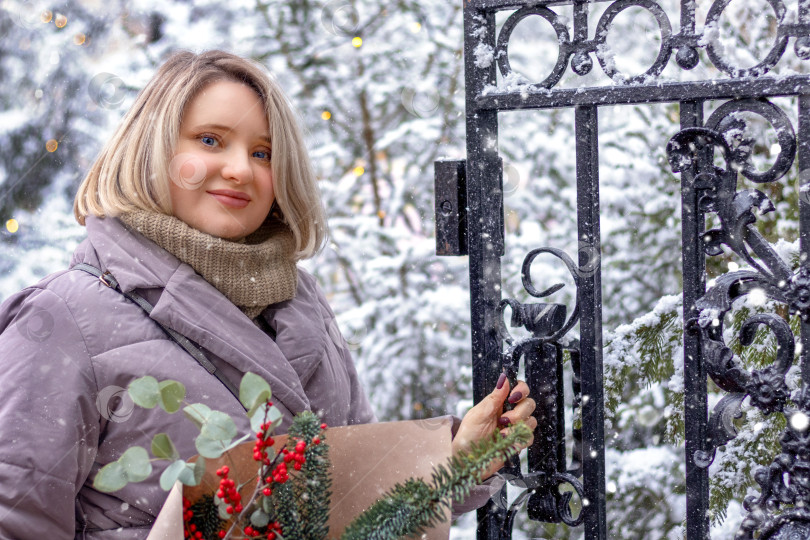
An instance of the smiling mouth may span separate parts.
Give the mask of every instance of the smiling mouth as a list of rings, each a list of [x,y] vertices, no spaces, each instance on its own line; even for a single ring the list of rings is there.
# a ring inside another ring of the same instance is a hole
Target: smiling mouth
[[[206,191],[219,202],[225,206],[232,208],[243,208],[247,206],[251,200],[250,196],[244,193],[227,190]]]

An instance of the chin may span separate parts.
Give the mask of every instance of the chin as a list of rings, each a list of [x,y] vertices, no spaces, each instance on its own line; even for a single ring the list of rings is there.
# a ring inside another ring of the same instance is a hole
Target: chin
[[[234,241],[244,238],[247,234],[243,227],[235,227],[231,226],[217,227],[208,225],[204,227],[199,228],[202,232],[225,240]]]

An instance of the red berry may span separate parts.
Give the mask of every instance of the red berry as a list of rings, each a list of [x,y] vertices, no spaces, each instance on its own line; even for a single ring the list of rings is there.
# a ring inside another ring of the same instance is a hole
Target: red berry
[[[218,537],[221,539],[225,538],[226,534],[227,534],[225,530],[220,530],[218,533]]]
[[[268,487],[267,487],[263,489],[263,492],[264,496],[268,497],[272,495],[272,490]]]
[[[302,465],[300,462],[296,462],[294,465],[294,469],[298,471],[300,471],[302,467]]]
[[[226,513],[231,514],[233,514],[234,510],[233,506],[229,505],[226,508]]]
[[[326,423],[322,423],[320,426],[320,429],[325,429],[327,428],[327,424]]]
[[[316,445],[320,444],[321,441],[320,440],[318,437],[314,437],[312,442]]]

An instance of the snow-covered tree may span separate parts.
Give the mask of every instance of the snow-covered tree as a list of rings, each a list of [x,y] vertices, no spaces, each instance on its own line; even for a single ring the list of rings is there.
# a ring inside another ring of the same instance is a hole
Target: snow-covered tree
[[[56,6],[35,1],[5,0],[0,11],[0,78],[0,143],[0,221],[17,220],[3,231],[0,246],[0,299],[65,264],[83,231],[71,221],[71,193],[126,107],[167,53],[177,48],[223,48],[258,59],[272,71],[301,113],[330,221],[331,241],[321,255],[307,264],[326,290],[380,419],[391,420],[459,412],[472,401],[467,259],[434,256],[433,160],[464,155],[464,107],[462,3],[456,2],[345,0],[242,0],[228,3],[184,0],[119,2],[76,0]],[[665,144],[679,129],[677,104],[606,107],[599,110],[603,249],[601,255],[605,327],[606,397],[608,409],[608,510],[612,538],[643,538],[652,528],[673,539],[682,531],[683,495],[680,222],[680,183],[666,162]],[[505,163],[506,254],[503,260],[503,297],[529,301],[520,281],[520,266],[528,250],[549,245],[577,255],[573,113],[569,109],[500,114],[500,151]],[[766,462],[774,449],[777,424],[748,410],[738,438],[719,454],[713,467],[713,509],[719,510],[753,484],[748,469],[741,475],[729,467],[740,455]],[[773,19],[758,18],[762,2],[747,0],[731,4],[715,37],[747,64],[774,40]],[[616,18],[609,39],[623,70],[640,73],[649,65],[659,30],[649,14],[638,8]],[[556,57],[556,39],[541,22],[527,20],[514,31],[510,60],[528,79],[542,78],[545,56]],[[796,171],[788,181],[766,186],[779,218],[759,220],[769,240],[797,238]],[[562,264],[540,257],[532,268],[538,288],[569,280],[553,300],[573,307],[574,290]],[[767,126],[753,123],[756,164],[766,163],[774,150]],[[565,527],[530,524],[518,524],[524,534],[554,538],[573,537]],[[611,84],[596,68],[587,77],[567,73],[561,86]],[[665,78],[717,77],[707,61],[686,74],[670,63]],[[731,538],[741,508],[732,505],[726,529],[717,529],[715,538]],[[725,271],[732,256],[709,261],[709,279]],[[752,365],[769,362],[767,346],[744,357]],[[780,73],[807,69],[788,53]],[[649,39],[651,47],[630,46],[627,36]],[[678,2],[666,1],[663,6],[676,22]],[[593,3],[592,27],[605,7]],[[571,20],[571,7],[554,6]],[[780,244],[787,258],[796,247]]]

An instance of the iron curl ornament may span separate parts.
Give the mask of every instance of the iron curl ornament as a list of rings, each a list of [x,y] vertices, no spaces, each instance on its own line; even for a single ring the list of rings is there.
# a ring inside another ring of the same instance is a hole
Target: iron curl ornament
[[[514,30],[519,23],[529,17],[537,17],[547,22],[555,34],[559,52],[550,73],[542,80],[530,84],[533,90],[550,90],[561,80],[569,65],[576,75],[583,76],[591,72],[596,61],[606,76],[618,85],[642,85],[651,83],[659,77],[675,52],[675,64],[683,70],[691,70],[698,65],[700,58],[699,50],[704,48],[709,61],[723,74],[733,79],[760,77],[768,73],[779,63],[785,52],[790,38],[795,38],[794,51],[800,60],[810,60],[810,16],[803,7],[799,9],[798,23],[787,19],[788,10],[783,0],[767,0],[775,23],[773,44],[756,65],[748,67],[736,66],[725,54],[724,46],[717,37],[722,16],[732,0],[715,0],[709,7],[702,30],[698,31],[694,4],[681,2],[680,29],[675,33],[669,17],[660,4],[654,0],[614,0],[603,12],[593,29],[589,29],[589,2],[574,2],[573,26],[569,27],[568,19],[551,9],[558,2],[540,2],[517,9],[506,19],[498,35],[494,55],[503,78],[514,75],[509,58],[509,43]],[[619,15],[633,8],[644,10],[654,21],[660,40],[655,58],[647,70],[639,74],[630,75],[623,73],[616,67],[615,53],[607,43],[612,24]],[[515,2],[502,2],[508,7]]]
[[[577,526],[583,522],[584,514],[573,517],[569,503],[574,493],[582,500],[586,500],[584,487],[579,479],[581,472],[581,430],[573,429],[574,448],[571,467],[566,467],[563,371],[563,350],[570,352],[573,377],[574,408],[579,407],[581,399],[579,384],[579,353],[577,345],[561,346],[560,341],[579,321],[579,295],[571,315],[566,319],[566,306],[561,304],[541,303],[521,303],[514,299],[503,299],[499,305],[499,335],[508,346],[502,357],[502,368],[509,378],[511,385],[515,383],[520,361],[524,358],[525,378],[536,397],[537,406],[533,414],[538,422],[534,443],[528,450],[528,474],[523,475],[517,463],[512,464],[506,475],[508,482],[524,490],[510,505],[501,533],[510,531],[517,511],[525,502],[528,507],[529,518],[539,521]],[[565,284],[560,283],[541,291],[535,287],[530,272],[532,264],[538,255],[547,253],[563,261],[573,278],[578,291],[582,272],[588,272],[588,264],[579,267],[565,252],[555,248],[545,247],[531,250],[524,259],[521,275],[524,289],[532,298],[544,298],[560,290]],[[522,327],[531,333],[531,337],[516,341],[509,332],[504,321],[505,307],[511,307],[511,327]],[[566,484],[570,485],[574,491],[559,491]]]
[[[764,99],[733,100],[718,108],[703,127],[683,129],[670,140],[667,151],[672,171],[688,174],[698,194],[698,207],[702,212],[715,214],[721,224],[703,235],[703,249],[708,256],[724,254],[724,247],[741,257],[750,268],[721,275],[696,303],[700,316],[687,322],[686,330],[698,334],[706,374],[726,393],[711,412],[704,449],[695,451],[694,460],[699,467],[707,467],[712,463],[717,449],[738,435],[733,420],[741,416],[741,405],[747,396],[751,405],[767,415],[781,413],[789,422],[781,440],[782,452],[769,467],[756,470],[755,480],[761,487],[761,497],[748,497],[744,503],[748,513],[736,538],[742,539],[791,538],[807,538],[810,531],[810,423],[795,421],[810,415],[810,388],[805,382],[795,407],[791,405],[786,375],[793,364],[796,350],[794,333],[783,316],[770,313],[758,313],[746,319],[740,328],[739,343],[744,346],[752,345],[758,328],[768,329],[776,344],[775,360],[764,368],[748,370],[725,343],[723,336],[724,319],[736,300],[754,293],[788,307],[788,312],[810,321],[810,271],[804,263],[795,273],[756,229],[757,215],[774,211],[774,204],[758,189],[737,189],[738,174],[760,184],[776,181],[784,176],[792,165],[796,149],[795,134],[790,122],[782,110]],[[756,171],[750,160],[753,144],[745,135],[745,121],[740,113],[754,113],[766,119],[776,131],[780,150],[771,167],[763,172]],[[723,166],[716,166],[715,152],[719,152]]]

